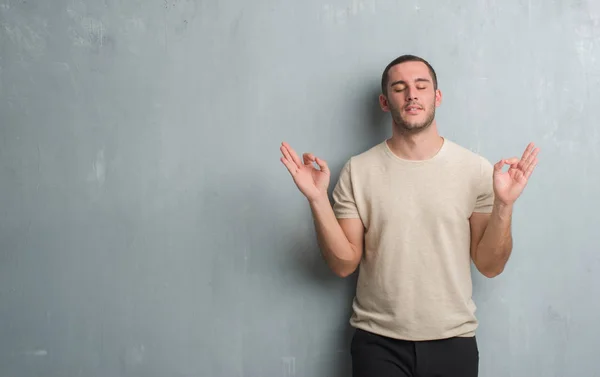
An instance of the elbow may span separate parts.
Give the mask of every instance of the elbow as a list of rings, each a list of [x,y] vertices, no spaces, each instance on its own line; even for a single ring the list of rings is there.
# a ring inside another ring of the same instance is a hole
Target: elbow
[[[503,251],[502,254],[496,252],[496,250],[486,251],[485,254],[481,252],[481,250],[473,254],[473,261],[477,269],[481,274],[487,278],[491,279],[496,277],[502,274],[508,261],[508,258],[510,254],[510,249],[507,251]]]
[[[358,263],[353,261],[351,262],[341,263],[334,266],[334,265],[330,266],[331,269],[336,276],[342,278],[346,278],[350,276],[355,272],[358,267]]]
[[[487,269],[482,269],[480,270],[481,274],[487,278],[491,279],[496,277],[503,273],[503,268],[489,268]]]
[[[504,265],[496,264],[486,264],[480,263],[479,264],[477,260],[474,260],[474,262],[475,266],[480,273],[485,277],[491,279],[496,277],[500,275],[504,270]]]
[[[335,270],[333,271],[336,276],[340,278],[345,278],[351,275],[351,272],[345,271],[337,271]]]
[[[504,270],[505,265],[503,264],[476,265],[476,266],[478,270],[481,274],[487,278],[491,279],[501,275]]]
[[[332,269],[332,270],[337,277],[342,278],[346,278],[350,276],[355,272],[356,268],[334,268],[336,269]]]
[[[358,267],[360,263],[361,259],[361,254],[357,252],[353,247],[350,253],[347,254],[343,257],[338,257],[333,253],[326,253],[326,258],[325,259],[330,269],[337,277],[344,278],[348,277],[354,274]]]

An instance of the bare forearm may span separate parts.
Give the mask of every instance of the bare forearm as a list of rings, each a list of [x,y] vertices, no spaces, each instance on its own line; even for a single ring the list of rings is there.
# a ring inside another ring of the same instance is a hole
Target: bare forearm
[[[313,216],[317,238],[320,248],[325,260],[331,269],[338,275],[344,277],[352,273],[357,268],[359,251],[350,243],[348,239],[334,214],[333,209],[327,196],[309,202]]]
[[[511,205],[507,205],[497,202],[494,205],[490,219],[483,236],[477,247],[475,258],[475,262],[479,270],[487,276],[492,277],[499,275],[503,271],[511,253],[513,244],[511,228],[513,207]]]

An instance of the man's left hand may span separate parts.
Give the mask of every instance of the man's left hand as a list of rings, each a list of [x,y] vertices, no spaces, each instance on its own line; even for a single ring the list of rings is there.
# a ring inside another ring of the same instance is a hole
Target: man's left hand
[[[534,143],[530,143],[526,148],[521,158],[513,158],[501,160],[494,165],[493,180],[493,185],[496,201],[508,206],[513,204],[521,194],[526,186],[529,178],[533,172],[538,162],[537,156],[539,152],[539,148],[535,147]],[[509,165],[508,171],[502,172],[503,165]]]

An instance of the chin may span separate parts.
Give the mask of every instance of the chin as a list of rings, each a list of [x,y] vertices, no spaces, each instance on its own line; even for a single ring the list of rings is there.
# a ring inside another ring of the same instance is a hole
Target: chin
[[[405,128],[410,129],[419,129],[426,128],[426,125],[423,123],[404,123],[405,127]]]
[[[400,124],[407,128],[419,128],[425,126],[427,122],[426,121],[426,117],[413,117],[415,116],[407,118],[401,117],[399,118],[400,122],[401,123],[397,123]]]
[[[400,122],[402,123],[397,123],[397,126],[400,131],[407,133],[417,133],[421,131],[423,131],[427,129],[431,123],[430,124],[418,123],[412,123]]]

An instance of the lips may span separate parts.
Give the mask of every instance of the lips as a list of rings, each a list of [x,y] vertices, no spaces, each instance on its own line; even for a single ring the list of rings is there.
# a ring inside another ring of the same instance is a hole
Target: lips
[[[410,114],[416,114],[422,110],[423,109],[419,106],[415,105],[410,105],[406,107],[405,106],[405,111]]]

